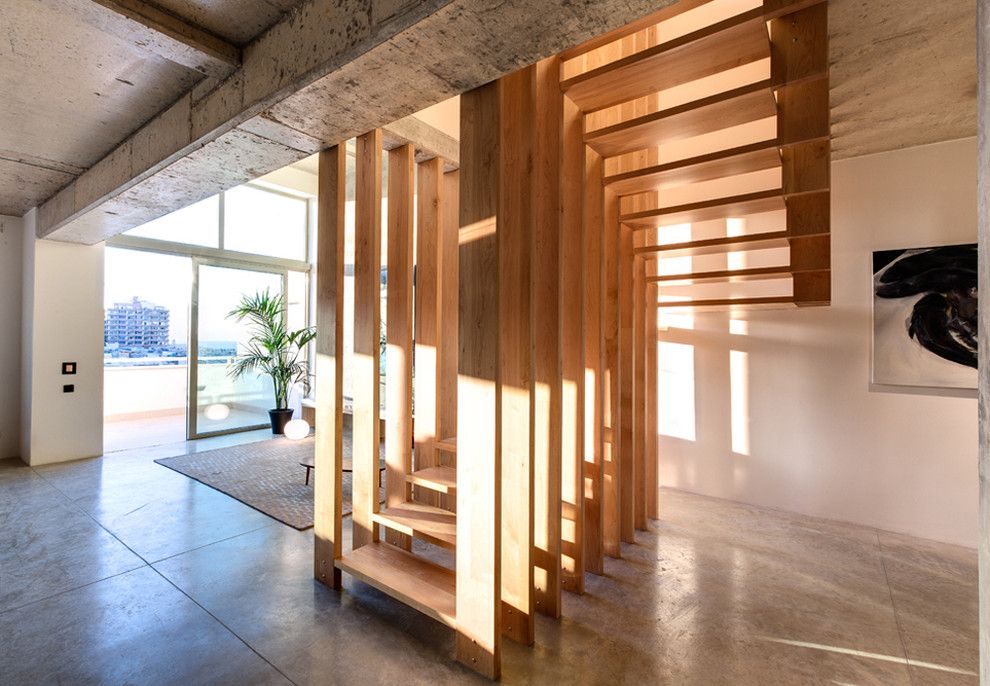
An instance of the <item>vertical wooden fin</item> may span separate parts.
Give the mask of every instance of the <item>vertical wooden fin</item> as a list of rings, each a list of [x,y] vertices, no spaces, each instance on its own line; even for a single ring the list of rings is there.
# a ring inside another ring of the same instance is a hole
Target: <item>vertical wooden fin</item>
[[[603,159],[594,151],[584,145],[584,208],[583,213],[584,235],[583,245],[584,295],[584,389],[585,393],[584,414],[584,536],[585,570],[599,575],[604,574],[603,543],[604,502],[603,433],[605,391],[603,357],[602,309],[604,296],[602,286],[603,193],[602,189]]]
[[[646,368],[645,361],[646,347],[645,336],[646,300],[645,259],[635,256],[633,263],[633,324],[632,361],[633,375],[631,382],[633,397],[633,415],[632,419],[633,437],[634,484],[633,503],[634,525],[637,530],[647,530],[647,524],[646,441]],[[645,244],[645,231],[633,236],[634,248]]]
[[[531,644],[534,638],[533,547],[534,524],[532,436],[533,346],[531,322],[531,258],[533,250],[533,178],[535,67],[528,67],[499,79],[499,203],[498,207],[499,283],[499,363],[502,461],[502,621],[505,634],[524,644]]]
[[[435,443],[440,438],[437,434],[439,394],[438,355],[440,340],[440,258],[441,240],[440,217],[443,188],[442,159],[434,158],[417,164],[417,217],[415,309],[415,419],[414,426],[416,450],[415,457],[417,471],[438,464]],[[433,505],[439,504],[438,493],[427,489],[418,489],[416,499]]]
[[[570,592],[584,593],[584,472],[585,446],[584,291],[584,152],[582,116],[576,105],[567,98],[563,98],[562,156],[561,171],[560,286],[562,391],[561,396],[561,586]]]
[[[408,501],[409,489],[406,479],[412,468],[412,420],[413,266],[413,214],[414,188],[413,169],[415,148],[407,143],[388,152],[387,318],[386,325],[387,346],[386,403],[386,503],[389,508]],[[388,542],[410,550],[411,537],[386,527],[385,536]]]
[[[621,510],[620,423],[619,316],[619,256],[620,234],[618,197],[606,187],[603,192],[602,269],[602,345],[604,349],[603,368],[605,395],[603,401],[603,548],[605,555],[616,558],[621,557]]]
[[[646,351],[646,371],[647,409],[646,424],[647,438],[645,455],[646,459],[647,511],[649,519],[659,519],[659,494],[658,415],[658,370],[657,366],[658,326],[658,287],[655,281],[647,284],[646,296],[645,323]],[[657,275],[657,264],[655,259],[646,259],[646,278]],[[647,232],[647,241],[654,245],[659,239],[659,229],[653,229]]]
[[[634,381],[633,374],[633,352],[634,348],[633,325],[634,256],[633,247],[633,231],[631,227],[620,225],[619,236],[619,269],[618,280],[619,316],[618,355],[619,399],[620,407],[618,415],[619,437],[618,461],[621,474],[620,481],[620,515],[621,541],[629,543],[635,543],[634,493],[636,489],[635,474],[633,394]]]
[[[532,314],[535,385],[533,399],[534,584],[536,611],[552,617],[560,617],[561,589],[561,411],[560,248],[560,210],[561,133],[563,100],[559,85],[560,66],[558,58],[548,58],[535,64],[535,117],[530,125],[535,129],[533,191],[534,236],[532,254]]]
[[[501,628],[501,440],[501,412],[498,406],[499,318],[499,225],[498,216],[500,148],[499,141],[499,86],[494,82],[461,95],[460,129],[459,258],[459,324],[458,429],[456,585],[457,660],[491,679],[500,675]]]
[[[382,133],[377,129],[358,137],[356,149],[356,175],[354,296],[353,445],[353,549],[379,540],[378,525],[373,519],[379,508],[380,423],[380,409],[381,253]]]
[[[442,440],[456,437],[457,431],[458,292],[458,237],[459,221],[458,212],[459,172],[455,170],[444,174],[443,185],[443,200],[441,208],[441,253],[440,270],[441,278],[440,299],[439,384],[441,402],[438,407],[437,426],[438,437]],[[442,454],[438,459],[452,461],[454,457]],[[452,508],[456,504],[451,500],[449,504]]]
[[[335,146],[319,154],[317,253],[316,321],[318,334],[316,340],[316,418],[314,500],[314,575],[317,580],[333,588],[341,588],[341,573],[334,562],[342,556],[342,443],[343,421],[343,300],[346,155],[343,146]]]

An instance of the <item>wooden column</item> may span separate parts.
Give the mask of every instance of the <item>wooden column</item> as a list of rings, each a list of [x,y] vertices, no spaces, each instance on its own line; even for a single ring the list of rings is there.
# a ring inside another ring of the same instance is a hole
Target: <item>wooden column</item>
[[[581,594],[584,590],[584,447],[585,376],[584,361],[584,149],[582,116],[576,105],[567,98],[563,98],[560,253],[561,370],[562,380],[561,407],[561,586],[566,590]]]
[[[342,448],[343,414],[343,298],[346,154],[343,146],[336,146],[319,153],[316,309],[316,423],[314,493],[314,575],[317,580],[333,588],[341,588],[341,573],[334,563],[342,556]]]
[[[603,191],[602,187],[603,161],[597,153],[585,146],[584,150],[583,267],[585,279],[584,288],[584,443],[584,559],[586,571],[604,575],[603,545],[604,497],[603,440],[604,402],[605,394],[603,357],[602,306]]]
[[[633,245],[633,230],[628,226],[620,225],[619,240],[618,306],[619,310],[618,355],[619,398],[620,408],[618,415],[619,439],[618,459],[620,472],[620,518],[621,540],[628,543],[635,543],[634,493],[636,489],[633,432],[634,417],[633,412],[633,352],[634,348],[633,329],[633,264],[634,260]]]
[[[620,234],[618,198],[607,187],[603,193],[602,270],[602,316],[603,376],[604,388],[602,429],[603,433],[603,513],[602,536],[604,554],[616,558],[621,557],[621,497],[620,484],[622,477],[620,466],[620,410],[619,329],[619,259]]]
[[[389,151],[388,158],[387,319],[386,324],[387,349],[386,400],[386,507],[400,505],[409,499],[409,489],[406,478],[411,471],[412,463],[413,299],[413,218],[414,186],[413,169],[415,150],[412,145],[404,145]],[[411,537],[386,527],[385,535],[388,542],[410,549]]]
[[[442,159],[434,158],[417,164],[417,209],[415,309],[415,458],[417,470],[437,466],[436,444],[437,435],[439,391],[438,354],[441,332],[440,325],[441,241],[440,218],[443,188]],[[434,505],[439,504],[439,494],[427,489],[417,489],[417,500]]]
[[[380,350],[381,246],[382,138],[381,131],[376,129],[357,138],[356,156],[354,307],[353,432],[352,436],[353,458],[352,520],[354,549],[379,540],[378,525],[373,519],[379,508],[380,421]]]
[[[441,280],[440,297],[439,390],[441,401],[438,408],[437,423],[437,432],[440,439],[444,440],[456,437],[457,431],[458,294],[458,235],[459,223],[458,212],[459,172],[455,170],[444,174],[441,213],[441,247],[440,268]],[[442,462],[453,463],[453,456],[441,454],[436,457]],[[453,507],[455,503],[451,500],[449,504]]]
[[[457,516],[456,577],[457,659],[488,678],[498,678],[500,671],[501,631],[502,470],[500,445],[501,415],[498,409],[499,315],[499,228],[498,216],[500,145],[499,126],[500,88],[495,82],[461,95],[460,121],[459,266],[459,330]]]
[[[532,434],[533,341],[531,323],[531,260],[534,248],[533,213],[533,180],[535,67],[527,67],[499,80],[499,202],[498,207],[499,357],[502,460],[502,621],[505,634],[524,644],[532,644],[534,637],[534,571],[533,566],[534,520]]]
[[[560,617],[561,587],[561,407],[560,212],[561,133],[563,100],[559,85],[560,64],[558,58],[550,58],[535,64],[535,119],[526,125],[535,129],[534,169],[532,195],[535,234],[532,252],[532,313],[535,386],[533,398],[533,437],[534,563],[535,605],[538,612],[553,617]]]

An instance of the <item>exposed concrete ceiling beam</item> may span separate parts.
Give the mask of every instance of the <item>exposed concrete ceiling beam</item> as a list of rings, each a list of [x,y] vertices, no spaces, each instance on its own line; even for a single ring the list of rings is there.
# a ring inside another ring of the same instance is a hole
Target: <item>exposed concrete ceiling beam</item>
[[[63,6],[87,23],[121,39],[168,60],[215,78],[224,78],[239,67],[241,62],[240,49],[220,38],[140,0],[58,0],[58,5]]]
[[[38,236],[87,243],[97,242],[228,187],[250,180],[371,128],[384,125],[666,6],[676,0],[512,0],[496,3],[485,0],[310,0],[245,48],[242,67],[208,93],[197,98],[188,95],[155,118],[79,178],[39,208]],[[283,136],[294,131],[295,142]]]
[[[421,120],[411,115],[383,127],[383,146],[388,150],[411,143],[416,149],[416,163],[439,157],[444,160],[444,172],[459,168],[459,156],[460,146],[458,140]]]

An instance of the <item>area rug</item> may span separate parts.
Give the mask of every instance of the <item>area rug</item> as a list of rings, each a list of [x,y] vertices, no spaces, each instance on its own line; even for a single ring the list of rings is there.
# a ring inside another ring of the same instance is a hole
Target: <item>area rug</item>
[[[299,462],[312,462],[315,440],[312,436],[299,442],[280,438],[227,447],[205,452],[155,460],[155,462],[211,487],[283,523],[300,530],[312,527],[314,519],[313,475],[308,486],[304,483],[306,470]],[[351,512],[352,473],[344,472],[342,476],[343,490],[342,510],[345,515]],[[350,463],[350,441],[345,439],[343,460]]]

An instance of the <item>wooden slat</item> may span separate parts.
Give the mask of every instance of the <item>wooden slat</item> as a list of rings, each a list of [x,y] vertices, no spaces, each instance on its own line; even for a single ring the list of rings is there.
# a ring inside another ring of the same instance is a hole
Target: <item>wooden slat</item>
[[[452,571],[386,543],[375,542],[359,548],[337,562],[337,567],[394,598],[451,627],[456,628],[455,575]]]
[[[618,197],[607,188],[604,191],[602,245],[602,331],[604,392],[603,403],[603,508],[602,541],[604,555],[616,558],[621,557],[621,542],[620,484],[622,476],[620,469],[620,381],[619,358],[619,256],[620,234],[618,218]]]
[[[435,442],[434,445],[435,450],[450,454],[456,454],[457,450],[457,445],[456,438],[450,437]]]
[[[579,110],[569,98],[563,98],[562,111],[563,122],[562,131],[560,260],[561,362],[561,585],[564,590],[579,593],[584,591],[584,417],[585,390],[584,341],[584,268],[583,262],[584,240],[584,146],[582,140],[582,118]]]
[[[387,345],[386,424],[386,463],[385,478],[387,507],[393,507],[408,500],[410,490],[406,478],[412,468],[412,428],[413,260],[413,217],[414,185],[413,168],[415,151],[412,145],[405,145],[389,151],[388,156],[387,319],[386,326]],[[386,532],[386,541],[409,549],[410,539],[391,530]]]
[[[585,147],[584,155],[583,268],[585,277],[584,290],[584,449],[584,561],[586,571],[601,575],[604,571],[602,539],[603,509],[603,455],[602,432],[604,387],[603,380],[602,309],[603,294],[602,289],[603,199],[602,177],[603,163],[601,156]]]
[[[535,67],[527,67],[499,80],[499,223],[498,284],[499,331],[496,338],[499,354],[502,466],[502,633],[524,644],[531,644],[534,638],[533,501],[533,469],[531,435],[531,406],[533,375],[531,312],[531,257],[533,249],[533,174],[535,97]]]
[[[752,144],[732,148],[705,155],[652,166],[629,172],[614,174],[605,178],[604,183],[620,196],[629,195],[734,176],[781,166],[781,156],[776,138]]]
[[[409,484],[429,489],[447,495],[455,494],[456,488],[456,468],[442,465],[415,471],[407,475],[406,479]]]
[[[589,132],[585,136],[586,143],[604,156],[615,156],[652,146],[656,146],[685,138],[697,136],[734,126],[775,116],[777,109],[770,81],[766,80],[737,88],[698,100],[630,119],[617,124]]]
[[[795,84],[827,76],[829,67],[828,42],[828,4],[823,2],[797,12],[773,19],[769,25],[770,38],[772,46],[771,61],[771,72],[774,82]]]
[[[784,196],[781,188],[762,191],[669,207],[627,214],[620,217],[623,223],[638,229],[651,228],[659,226],[701,222],[742,216],[785,209]]]
[[[609,63],[563,81],[561,85],[566,94],[585,112],[595,111],[739,66],[770,57],[769,37],[762,9],[748,12]]]
[[[375,521],[408,536],[415,537],[445,548],[454,549],[456,544],[456,515],[448,510],[416,502],[407,502],[392,506],[388,506],[375,515]]]
[[[646,259],[638,257],[634,259],[633,270],[633,377],[632,385],[633,401],[633,443],[634,477],[633,512],[635,529],[646,530],[647,524],[646,443],[646,345],[645,335],[646,317]],[[633,238],[636,244],[645,243],[646,237],[645,232],[640,232]]]
[[[659,245],[648,245],[636,249],[636,253],[659,253],[666,257],[692,256],[724,253],[730,251],[769,249],[789,246],[788,238],[792,236],[788,231],[775,231],[747,235],[723,237],[676,243],[670,243]]]
[[[560,251],[560,171],[562,112],[563,102],[559,87],[559,60],[550,57],[535,64],[535,117],[532,121],[535,135],[532,201],[533,226],[531,284],[531,317],[533,349],[533,456],[534,604],[537,612],[555,618],[560,616],[561,592],[561,406]]]
[[[374,130],[357,138],[356,154],[354,302],[353,427],[353,505],[352,520],[354,549],[378,540],[378,527],[373,517],[379,508],[380,428],[380,306],[382,155],[380,130]]]
[[[438,352],[440,341],[441,276],[440,267],[442,240],[440,225],[443,187],[442,159],[435,158],[417,164],[417,207],[415,313],[415,417],[414,426],[415,448],[415,467],[418,471],[438,464],[434,446],[437,434],[439,395]],[[439,499],[435,491],[417,491],[415,496],[418,501],[438,506]]]
[[[649,519],[657,519],[659,515],[659,479],[657,415],[658,411],[658,391],[657,346],[658,310],[654,305],[658,299],[658,285],[648,282],[657,272],[656,260],[646,260],[647,298],[647,305],[645,309],[646,321],[647,409],[646,424],[647,434],[646,453],[647,510]],[[654,243],[658,238],[658,230],[647,232],[647,240]]]
[[[618,278],[618,307],[619,319],[618,342],[618,398],[620,406],[618,413],[618,459],[620,474],[620,519],[621,541],[635,544],[634,494],[636,489],[635,470],[633,395],[634,378],[633,357],[634,344],[633,327],[634,248],[632,228],[621,224],[619,233]]]
[[[456,170],[444,174],[441,213],[440,323],[439,368],[439,390],[441,401],[438,408],[437,425],[438,436],[445,439],[456,435],[457,427],[458,303],[458,208],[459,174]],[[456,440],[452,450],[436,445],[437,449],[446,451],[447,455],[437,455],[438,461],[453,464],[451,452],[456,452]],[[453,507],[455,502],[449,499],[448,506]]]
[[[333,563],[342,555],[343,357],[343,297],[346,160],[346,154],[343,146],[335,146],[319,154],[317,261],[320,267],[317,273],[316,298],[316,419],[314,495],[314,575],[317,580],[334,588],[341,588],[340,572]]]
[[[459,360],[457,432],[459,447],[457,494],[457,526],[461,543],[456,550],[457,660],[491,679],[500,675],[501,641],[501,555],[502,509],[501,457],[497,437],[501,429],[497,404],[498,349],[493,343],[499,335],[498,251],[499,143],[499,87],[494,82],[463,94],[460,101],[459,284]]]

